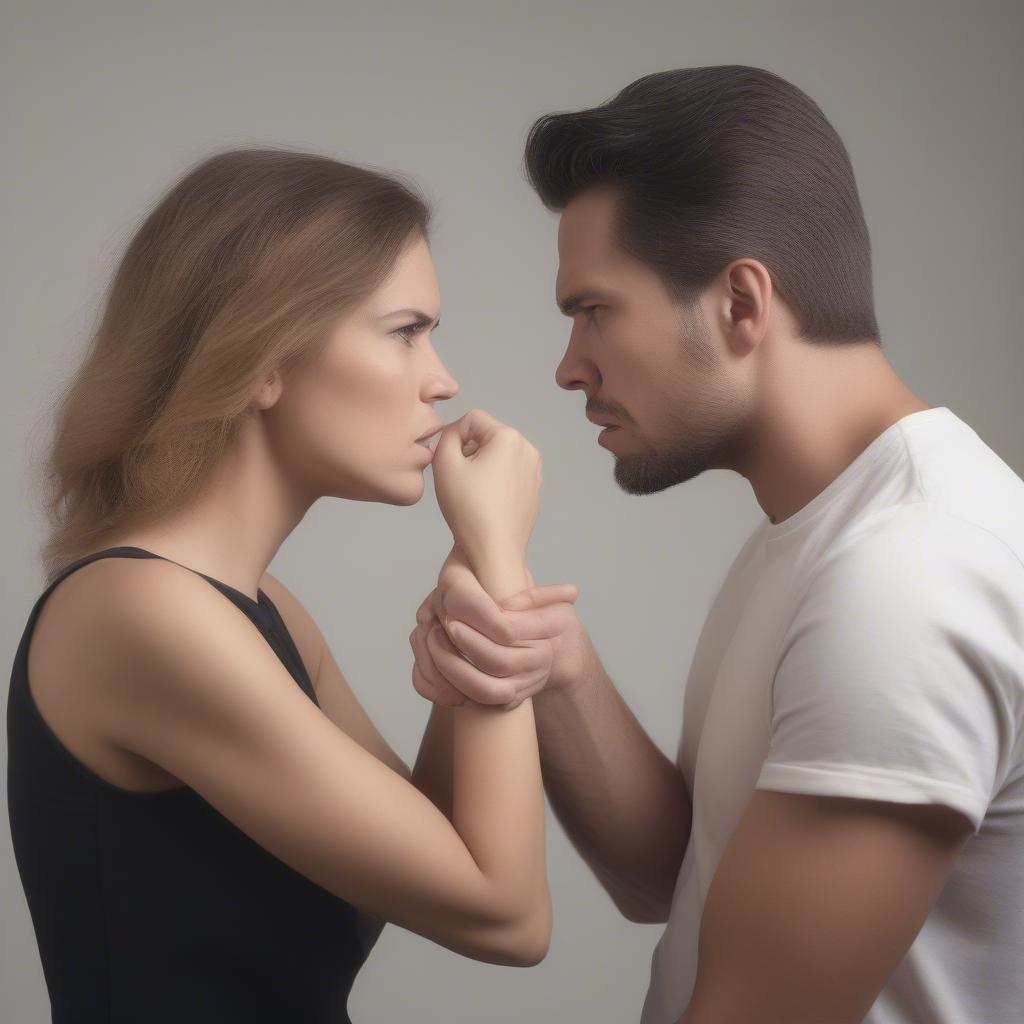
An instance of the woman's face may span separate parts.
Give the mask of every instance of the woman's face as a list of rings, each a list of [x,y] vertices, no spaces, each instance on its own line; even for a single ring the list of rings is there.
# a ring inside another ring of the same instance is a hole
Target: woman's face
[[[316,359],[285,374],[279,399],[265,411],[272,443],[281,447],[281,462],[298,475],[301,488],[316,494],[401,505],[415,504],[424,494],[423,472],[433,453],[416,439],[443,424],[433,403],[453,397],[459,388],[431,345],[430,332],[441,317],[439,290],[428,245],[418,234],[403,251],[387,280],[372,295],[338,321]]]

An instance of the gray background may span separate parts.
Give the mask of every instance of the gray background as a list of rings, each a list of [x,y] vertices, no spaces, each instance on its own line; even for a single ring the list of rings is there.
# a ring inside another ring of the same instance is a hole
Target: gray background
[[[709,602],[736,549],[761,515],[745,480],[718,472],[655,497],[629,498],[611,480],[612,458],[583,417],[583,395],[561,392],[552,381],[569,326],[553,306],[556,218],[542,209],[520,174],[522,141],[535,115],[598,103],[644,72],[690,65],[748,63],[776,70],[816,98],[850,150],[873,240],[878,315],[889,357],[910,385],[932,405],[949,404],[1016,470],[1024,473],[1024,435],[1018,401],[1024,362],[1012,297],[1020,292],[1022,131],[1020,125],[1022,14],[1016,3],[517,3],[228,3],[25,3],[2,6],[0,92],[3,98],[3,373],[0,377],[2,520],[2,648],[11,659],[43,580],[34,554],[44,531],[25,473],[49,429],[41,411],[79,356],[114,261],[145,207],[188,163],[223,145],[284,144],[409,173],[436,204],[433,246],[445,317],[434,343],[461,384],[459,397],[438,407],[446,421],[477,405],[522,429],[545,454],[545,485],[529,563],[539,582],[573,580],[582,588],[578,607],[613,678],[657,743],[672,753],[679,733],[683,679]],[[556,924],[549,957],[529,971],[478,964],[389,926],[356,982],[350,1007],[354,1021],[636,1021],[660,928],[622,921],[550,817],[549,851]],[[407,633],[449,544],[427,475],[428,493],[415,508],[320,501],[283,546],[271,567],[309,607],[367,710],[403,757],[412,761],[429,708],[412,690]],[[19,1024],[50,1019],[38,954],[10,845],[5,808],[0,843],[0,1020]]]

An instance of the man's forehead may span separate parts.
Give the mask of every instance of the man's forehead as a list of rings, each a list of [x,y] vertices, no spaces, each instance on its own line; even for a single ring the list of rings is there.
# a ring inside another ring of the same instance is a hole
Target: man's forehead
[[[571,199],[560,215],[558,234],[559,249],[574,249],[579,246],[604,248],[610,245],[614,224],[616,204],[614,195],[608,187],[594,187]]]
[[[556,301],[561,303],[566,297],[581,291],[599,287],[619,255],[611,240],[614,223],[614,200],[609,192],[595,188],[574,198],[561,213],[558,232],[558,246],[559,264],[556,280]]]

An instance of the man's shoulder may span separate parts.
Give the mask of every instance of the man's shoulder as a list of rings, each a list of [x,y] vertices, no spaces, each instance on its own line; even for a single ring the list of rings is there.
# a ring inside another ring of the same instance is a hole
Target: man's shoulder
[[[1024,621],[1024,558],[1014,535],[992,529],[991,524],[961,515],[938,502],[919,501],[880,510],[852,524],[834,542],[812,576],[801,603],[864,612],[869,609],[897,620],[927,621],[930,611],[944,617],[956,610],[988,606],[1001,617],[1008,612]]]
[[[958,418],[943,422],[944,431],[930,434],[927,430],[907,431],[907,469],[914,475],[918,497],[924,504],[933,524],[945,528],[947,537],[986,533],[1000,541],[1014,552],[1018,560],[1024,560],[1024,479],[967,424]],[[913,519],[915,512],[903,510]]]
[[[1024,559],[1019,532],[1004,530],[984,516],[977,516],[942,501],[927,498],[878,509],[851,522],[834,540],[827,557],[839,566],[898,564],[926,559],[929,563],[958,564],[993,557],[998,561],[1024,568]]]

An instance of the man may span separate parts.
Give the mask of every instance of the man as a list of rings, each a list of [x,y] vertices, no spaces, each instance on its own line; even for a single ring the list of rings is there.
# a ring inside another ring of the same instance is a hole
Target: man
[[[559,210],[557,301],[573,324],[556,378],[561,388],[585,391],[587,417],[608,427],[598,441],[615,455],[615,479],[630,494],[654,493],[714,468],[730,468],[748,479],[766,516],[739,553],[708,615],[688,677],[680,742],[674,764],[656,748],[615,690],[569,602],[547,603],[541,587],[495,606],[466,570],[445,572],[416,617],[414,685],[437,703],[430,724],[439,738],[458,699],[509,705],[533,697],[547,795],[565,830],[623,914],[635,921],[668,923],[653,959],[642,1024],[1007,1024],[1024,1020],[1024,527],[1024,482],[948,407],[931,408],[900,380],[881,350],[873,308],[869,241],[847,152],[817,105],[795,87],[767,71],[730,65],[647,75],[596,109],[541,117],[530,133],[525,157],[531,182],[548,208]]]

